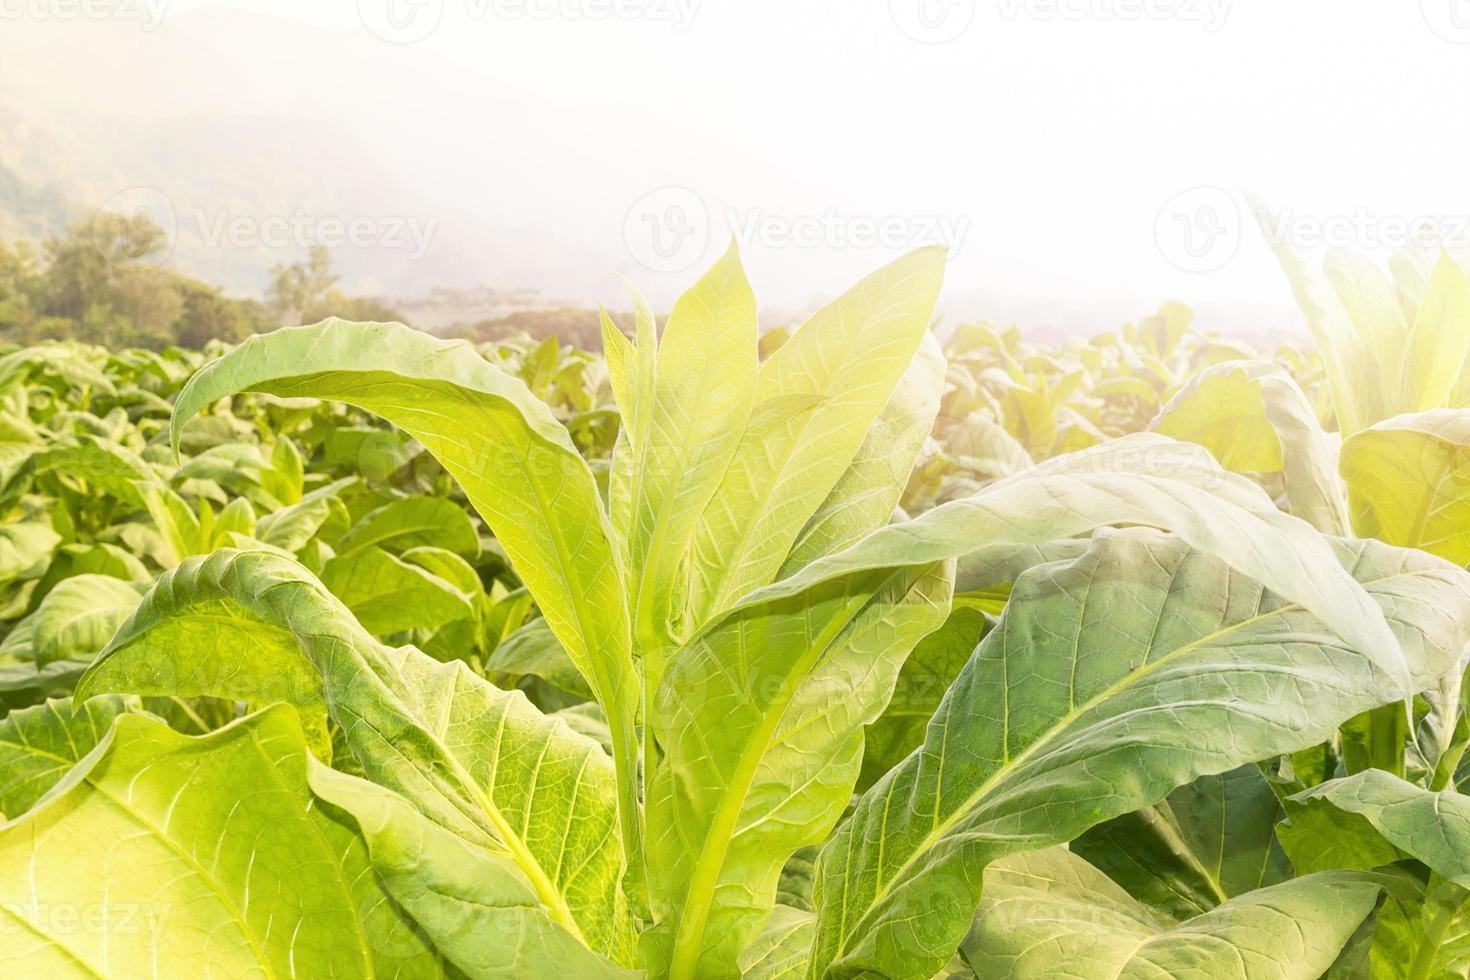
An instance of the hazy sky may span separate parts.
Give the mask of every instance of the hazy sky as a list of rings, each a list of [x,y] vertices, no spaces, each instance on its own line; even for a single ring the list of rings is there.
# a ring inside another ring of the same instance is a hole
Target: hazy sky
[[[1176,297],[1192,303],[1207,317],[1271,331],[1294,323],[1285,284],[1234,193],[1245,187],[1291,217],[1283,232],[1308,249],[1321,237],[1355,248],[1391,245],[1409,233],[1470,242],[1470,0],[747,0],[244,0],[223,5],[266,17],[257,34],[198,0],[0,0],[0,32],[32,31],[35,52],[86,38],[74,24],[36,24],[46,6],[91,1],[162,21],[74,61],[52,95],[83,100],[151,81],[149,112],[239,111],[336,119],[390,170],[428,196],[513,226],[550,227],[668,297],[736,233],[762,301],[796,304],[832,291],[911,244],[940,240],[956,246],[947,284],[947,307],[961,313],[1105,326]],[[1414,222],[1439,218],[1438,233]]]

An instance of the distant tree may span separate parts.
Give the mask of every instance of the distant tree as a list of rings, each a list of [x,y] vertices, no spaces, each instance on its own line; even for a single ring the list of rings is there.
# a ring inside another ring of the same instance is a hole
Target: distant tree
[[[94,324],[109,311],[132,325],[128,333],[138,332],[141,342],[153,338],[166,343],[169,327],[183,309],[183,298],[173,276],[148,262],[169,246],[165,235],[145,212],[133,217],[104,213],[90,222],[75,224],[64,237],[47,241],[49,261],[42,283],[41,313]]]
[[[276,325],[266,308],[258,301],[226,298],[218,288],[193,280],[182,280],[179,284],[183,299],[183,309],[175,325],[173,342],[180,346],[197,349],[213,339],[235,344],[255,333],[267,332]]]
[[[304,261],[275,269],[266,302],[225,296],[218,288],[161,267],[157,260],[168,248],[168,240],[146,214],[129,217],[104,213],[94,221],[73,225],[64,235],[45,242],[43,267],[28,244],[0,242],[0,338],[25,345],[52,338],[73,338],[117,349],[132,346],[158,349],[174,344],[197,349],[214,340],[232,344],[287,323],[316,321],[333,315],[356,320],[403,321],[403,314],[374,299],[349,296],[337,287],[330,254],[325,248],[313,248]]]
[[[561,308],[557,309],[515,311],[504,316],[483,320],[452,332],[479,342],[503,340],[523,334],[539,340],[555,335],[563,342],[584,349],[601,350],[601,334],[600,319],[597,310],[578,308]],[[616,323],[625,329],[631,326],[632,315],[612,314]]]
[[[35,299],[41,289],[41,277],[35,266],[33,251],[25,241],[19,241],[12,246],[0,241],[0,335],[15,337],[33,324]]]
[[[334,316],[361,321],[404,321],[400,312],[375,299],[350,296],[337,287],[339,276],[334,272],[330,251],[322,246],[312,246],[305,261],[275,267],[267,293],[267,308],[283,324],[310,323]]]
[[[306,312],[326,300],[335,288],[339,277],[333,272],[330,252],[325,246],[315,245],[310,248],[306,261],[273,267],[271,281],[267,289],[266,302],[268,310],[283,323],[300,323]]]
[[[405,317],[401,312],[376,299],[361,297],[351,297],[335,289],[302,312],[301,322],[312,323],[333,316],[356,321],[405,322]]]

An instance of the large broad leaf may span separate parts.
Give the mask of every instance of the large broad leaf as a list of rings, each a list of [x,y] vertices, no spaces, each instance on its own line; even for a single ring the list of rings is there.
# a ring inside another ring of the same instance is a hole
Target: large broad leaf
[[[209,403],[242,390],[337,399],[379,414],[420,441],[456,479],[504,549],[554,631],[606,709],[615,746],[626,847],[636,862],[639,851],[636,720],[639,687],[632,660],[626,598],[610,531],[591,472],[551,410],[515,378],[483,359],[469,344],[440,341],[398,324],[361,324],[332,319],[312,327],[286,329],[253,338],[200,370],[178,397],[171,431],[176,447],[185,422]]]
[[[1261,489],[1240,476],[1223,471],[1200,448],[1151,434],[1118,439],[1095,449],[1058,458],[928,512],[913,521],[884,527],[844,552],[819,560],[773,588],[794,594],[814,582],[859,570],[958,559],[956,589],[962,592],[1006,582],[1030,559],[1045,557],[1059,542],[1114,524],[1135,524],[1174,531],[1192,546],[1222,560],[1279,595],[1301,604],[1356,647],[1377,650],[1397,679],[1401,697],[1411,689],[1409,671],[1381,611],[1333,557],[1331,544],[1304,522],[1278,512]]]
[[[375,546],[394,553],[422,546],[432,546],[474,557],[479,551],[479,541],[473,523],[460,506],[449,500],[437,497],[413,497],[393,501],[369,512],[334,544],[338,553],[345,556]]]
[[[17,524],[8,524],[0,528],[0,587],[18,579],[39,577],[45,570],[45,566],[54,548],[60,543],[61,539],[51,528],[41,523],[30,522]]]
[[[366,841],[373,869],[384,888],[430,938],[444,956],[471,977],[513,980],[526,976],[583,977],[611,980],[643,976],[617,967],[580,943],[571,941],[545,914],[537,892],[525,884],[511,859],[437,825],[392,790],[317,764],[312,767],[311,784],[316,794],[352,816]]]
[[[73,441],[57,442],[36,453],[30,460],[30,469],[37,477],[52,474],[68,482],[73,490],[113,499],[129,507],[142,507],[143,501],[136,488],[138,482],[149,482],[156,479],[154,468],[121,444],[84,434]]]
[[[1312,870],[1327,868],[1371,869],[1410,857],[1428,866],[1433,873],[1430,889],[1420,902],[1391,896],[1379,913],[1372,949],[1373,976],[1416,978],[1463,976],[1470,972],[1470,826],[1470,797],[1447,791],[1435,793],[1376,769],[1334,780],[1292,797],[1288,803],[1289,821],[1280,827],[1281,840],[1297,867]]]
[[[1070,840],[1098,823],[1155,803],[1171,790],[1198,777],[1322,742],[1348,717],[1402,696],[1394,662],[1377,642],[1354,643],[1318,617],[1175,537],[1140,529],[1100,534],[1087,554],[1074,561],[1038,566],[1019,579],[1000,625],[981,645],[932,719],[924,746],[860,799],[856,811],[822,852],[817,883],[818,934],[813,966],[839,977],[873,971],[896,977],[929,977],[957,947],[980,893],[982,869],[995,858]],[[1341,557],[1393,621],[1411,665],[1409,686],[1427,685],[1459,657],[1470,621],[1470,581],[1461,571],[1429,557],[1362,542],[1341,546]]]
[[[117,628],[131,613],[141,600],[140,587],[107,575],[83,574],[62,581],[45,597],[31,618],[31,626],[34,658],[39,667],[61,660],[89,660],[101,652]]]
[[[339,534],[346,529],[350,519],[339,494],[355,483],[356,478],[348,477],[318,488],[306,494],[296,503],[263,516],[257,521],[256,536],[266,544],[293,552],[299,551],[320,534],[334,531]]]
[[[998,980],[1065,976],[1150,980],[1171,977],[1208,977],[1212,980],[1316,980],[1323,975],[1376,904],[1379,888],[1370,878],[1346,872],[1325,872],[1254,891],[1185,921],[1172,921],[1147,908],[1081,858],[1057,847],[1000,859],[986,868],[984,895],[962,952],[977,977]]]
[[[442,977],[442,965],[376,885],[359,835],[314,803],[306,779],[309,754],[293,709],[280,705],[202,738],[186,738],[147,716],[126,714],[40,806],[0,828],[0,960],[11,974],[52,977],[195,976]]]
[[[165,574],[84,680],[78,695],[104,691],[212,696],[257,702],[285,700],[312,711],[327,705],[360,769],[465,850],[492,854],[479,898],[500,905],[497,895],[529,895],[538,899],[520,914],[537,918],[536,934],[552,965],[574,958],[609,966],[600,953],[623,958],[631,942],[628,917],[617,888],[623,868],[611,762],[596,744],[538,713],[519,692],[502,692],[471,673],[462,663],[440,664],[411,647],[389,649],[366,633],[343,605],[299,565],[265,552],[220,552]],[[399,808],[392,839],[414,836],[412,814]],[[453,916],[419,922],[429,935],[457,927]],[[432,887],[432,881],[395,874],[405,888]],[[436,847],[429,871],[451,852]],[[397,859],[391,846],[383,860]]]
[[[658,344],[651,403],[637,407],[639,432],[631,436],[633,454],[629,507],[632,522],[627,532],[634,626],[643,653],[652,667],[649,690],[656,686],[664,649],[683,637],[682,615],[688,576],[684,568],[697,521],[724,478],[750,417],[757,381],[757,326],[755,302],[733,242],[721,260],[675,303]],[[619,402],[626,411],[632,402]]]
[[[1042,545],[1117,522],[1163,524],[1230,564],[1299,598],[1362,648],[1383,657],[1381,678],[1390,678],[1385,700],[1410,685],[1402,652],[1377,605],[1338,563],[1330,546],[1304,523],[1276,513],[1258,487],[1222,471],[1180,465],[1177,478],[1114,474],[1073,475],[1071,468],[1136,465],[1100,452],[1037,469],[1040,475],[1004,481],[973,497],[935,509],[914,522],[886,527],[844,552],[815,562],[784,581],[754,593],[679,653],[660,691],[653,720],[665,756],[649,782],[650,865],[662,891],[653,901],[658,926],[650,935],[650,955],[677,975],[726,973],[770,906],[781,865],[794,849],[825,834],[852,785],[847,727],[856,717],[870,722],[888,700],[905,646],[868,658],[862,671],[847,668],[843,656],[831,662],[861,680],[846,678],[839,696],[806,676],[816,663],[842,649],[840,633],[866,600],[868,614],[882,617],[885,601],[900,610],[913,603],[891,589],[914,589],[920,575],[959,557],[961,573],[992,583],[998,549],[1039,555]],[[1144,442],[1174,464],[1176,442],[1152,436]],[[794,767],[773,782],[774,763]],[[885,642],[898,643],[901,631],[891,628]],[[1217,483],[1216,493],[1195,485]]]
[[[1445,251],[1427,276],[1410,256],[1400,255],[1390,263],[1394,276],[1392,282],[1369,259],[1343,252],[1328,253],[1319,277],[1293,251],[1286,236],[1269,226],[1275,220],[1258,204],[1254,205],[1324,358],[1340,430],[1345,437],[1399,414],[1470,405],[1470,372],[1466,372],[1470,343],[1470,283],[1454,258]]]
[[[1258,767],[1251,763],[1225,773],[1203,776],[1176,790],[1159,803],[1093,828],[1071,844],[1071,850],[1108,875],[1134,898],[1171,917],[1181,919],[1207,912],[1229,899],[1291,877],[1292,869],[1276,838],[1274,829],[1283,812],[1275,792]]]
[[[512,684],[526,676],[538,677],[555,687],[585,700],[591,697],[583,679],[575,670],[560,643],[543,620],[537,619],[517,630],[496,646],[486,665],[486,670],[492,675],[507,675]]]
[[[718,490],[698,522],[690,558],[689,622],[696,627],[774,578],[809,519],[817,512],[848,468],[920,346],[941,285],[946,251],[936,247],[918,250],[878,270],[815,315],[760,366],[753,413]]]
[[[1375,537],[1400,546],[1421,548],[1462,565],[1470,561],[1470,410],[1443,410],[1398,416],[1356,433],[1342,445],[1341,471],[1348,487],[1354,527],[1359,535]]]
[[[806,975],[814,923],[812,913],[778,904],[762,931],[741,956],[739,963],[741,980],[802,980]]]
[[[1203,445],[1230,471],[1242,473],[1283,473],[1289,510],[1327,534],[1347,534],[1349,530],[1347,503],[1337,472],[1336,451],[1299,386],[1286,370],[1273,362],[1232,361],[1216,365],[1198,375],[1165,406],[1150,426],[1153,431]]]
[[[947,563],[862,572],[824,582],[798,594],[752,595],[679,651],[661,687],[653,715],[661,759],[647,786],[648,851],[654,928],[644,939],[654,972],[677,978],[736,977],[738,957],[770,912],[783,865],[792,851],[825,838],[847,805],[862,760],[863,726],[874,721],[890,697],[901,663],[918,640],[942,623],[948,604],[951,570]]]
[[[782,578],[816,559],[846,548],[890,520],[923,445],[935,423],[946,365],[941,348],[928,332],[889,401],[873,423],[852,462],[798,537],[778,576]]]
[[[922,744],[928,723],[944,695],[988,630],[992,621],[981,610],[959,606],[953,610],[943,626],[923,639],[904,662],[891,699],[883,714],[866,729],[862,771],[858,789],[865,790]]]
[[[131,709],[126,698],[111,696],[76,704],[69,698],[52,700],[37,706],[12,712],[0,721],[0,817],[17,817],[29,809],[69,770],[100,742],[117,716]]]
[[[450,583],[429,571],[393,555],[377,546],[368,546],[327,560],[321,571],[321,582],[341,599],[369,632],[381,636],[417,628],[436,629],[451,622],[472,617],[475,613],[470,600]]]

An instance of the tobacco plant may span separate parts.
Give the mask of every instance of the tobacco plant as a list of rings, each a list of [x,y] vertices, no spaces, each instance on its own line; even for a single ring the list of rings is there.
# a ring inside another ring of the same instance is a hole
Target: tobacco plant
[[[1179,401],[1154,428],[1011,469],[911,519],[896,509],[939,415],[947,362],[928,329],[943,273],[943,251],[922,249],[877,271],[761,355],[753,296],[733,248],[678,301],[661,328],[640,296],[632,339],[603,318],[607,378],[622,419],[603,482],[563,422],[496,358],[395,325],[330,321],[256,337],[201,367],[174,399],[170,433],[177,452],[195,419],[227,419],[243,391],[293,413],[322,398],[385,418],[438,462],[483,521],[526,599],[483,594],[485,542],[431,496],[350,509],[337,483],[306,490],[288,453],[194,455],[192,477],[249,491],[273,520],[196,510],[155,471],[125,482],[165,535],[161,574],[142,597],[118,589],[106,643],[67,698],[1,720],[0,963],[42,976],[898,977],[1438,975],[1463,970],[1470,800],[1454,791],[1456,765],[1469,738],[1460,685],[1470,627],[1470,577],[1460,566],[1402,543],[1354,536],[1320,458],[1325,437],[1286,377],[1245,370],[1262,397],[1261,447],[1215,439]],[[169,707],[229,706],[232,719],[189,736],[169,726]],[[26,555],[56,545],[4,529],[0,573],[32,575]],[[1240,380],[1224,365],[1189,390],[1203,405]],[[587,703],[560,707],[527,677]]]

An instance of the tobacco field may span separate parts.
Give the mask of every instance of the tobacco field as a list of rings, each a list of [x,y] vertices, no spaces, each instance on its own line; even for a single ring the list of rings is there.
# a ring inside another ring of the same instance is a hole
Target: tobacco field
[[[1181,304],[1092,338],[1040,347],[1016,329],[971,323],[930,328],[946,253],[922,248],[874,272],[799,327],[759,333],[755,297],[733,247],[661,318],[635,292],[631,331],[604,314],[601,351],[530,340],[470,345],[391,324],[328,320],[196,350],[105,349],[66,340],[0,348],[0,974],[17,977],[590,978],[1435,978],[1470,974],[1470,691],[1470,284],[1454,258],[1405,252],[1387,266],[1339,255],[1323,266],[1281,256],[1309,332],[1300,343],[1264,350],[1198,328]]]

